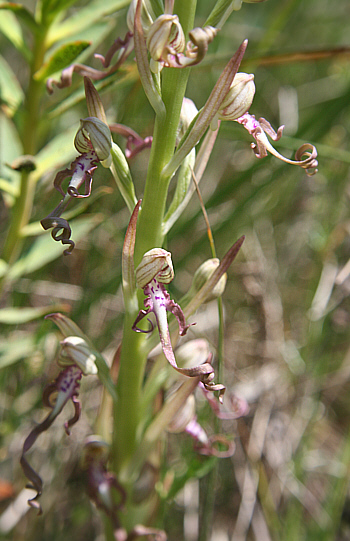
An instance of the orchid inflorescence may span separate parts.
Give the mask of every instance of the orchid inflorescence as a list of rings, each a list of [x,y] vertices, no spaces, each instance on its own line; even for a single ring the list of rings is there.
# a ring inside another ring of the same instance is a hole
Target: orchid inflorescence
[[[174,1],[165,0],[163,13],[156,17],[149,1],[133,0],[128,10],[127,21],[129,29],[124,39],[117,38],[105,56],[95,55],[103,64],[104,72],[77,63],[63,71],[60,83],[49,79],[47,85],[51,93],[54,85],[60,88],[71,84],[73,72],[84,76],[88,116],[81,120],[74,142],[78,155],[69,166],[56,174],[53,185],[63,198],[55,209],[41,221],[44,230],[51,229],[52,238],[69,247],[63,253],[70,254],[74,247],[69,222],[62,216],[71,200],[90,197],[94,172],[100,164],[110,170],[131,214],[122,252],[122,283],[127,324],[118,356],[127,351],[124,340],[137,343],[133,351],[135,357],[143,355],[140,365],[144,369],[144,362],[150,352],[145,335],[150,335],[156,324],[163,355],[180,379],[172,390],[162,396],[160,410],[149,423],[138,420],[133,436],[133,446],[138,449],[125,468],[119,465],[122,476],[131,471],[135,462],[135,476],[140,473],[139,462],[150,453],[157,437],[162,431],[185,432],[193,438],[196,451],[202,455],[228,457],[234,453],[234,442],[222,434],[208,435],[197,419],[194,392],[203,393],[218,419],[235,419],[246,414],[249,408],[244,398],[232,397],[230,411],[221,411],[226,386],[214,382],[213,354],[208,350],[203,358],[194,364],[178,362],[180,349],[173,347],[175,340],[168,325],[168,312],[175,316],[180,336],[184,337],[193,324],[185,321],[201,304],[220,297],[225,289],[228,269],[244,241],[243,236],[232,246],[222,260],[213,257],[202,264],[195,274],[192,285],[183,300],[184,311],[171,297],[166,288],[175,276],[170,252],[161,247],[167,232],[186,206],[193,191],[190,181],[203,176],[221,121],[231,120],[241,124],[256,141],[251,146],[258,158],[266,157],[268,152],[287,163],[301,166],[309,176],[317,171],[317,151],[312,144],[304,144],[297,150],[295,161],[284,157],[273,146],[267,137],[277,142],[282,136],[283,125],[275,131],[267,120],[249,113],[256,90],[253,75],[238,71],[247,46],[247,39],[242,43],[221,74],[203,108],[199,112],[191,100],[184,98],[180,107],[173,139],[173,156],[160,159],[157,170],[157,187],[168,186],[177,173],[177,186],[173,200],[165,214],[166,194],[155,242],[148,241],[146,228],[141,228],[138,216],[144,217],[145,209],[136,198],[133,180],[127,161],[146,148],[151,148],[151,162],[158,160],[152,136],[142,137],[131,128],[116,122],[108,123],[101,99],[92,82],[114,74],[134,49],[142,85],[159,122],[163,124],[168,113],[161,92],[162,69],[192,67],[202,61],[223,23],[191,29],[188,43],[178,16],[173,13]],[[65,337],[61,344],[59,359],[62,371],[43,391],[43,404],[51,409],[47,417],[30,432],[23,445],[21,465],[37,494],[28,503],[41,511],[38,499],[42,492],[42,481],[39,475],[29,464],[26,456],[40,434],[51,426],[69,400],[74,404],[74,416],[64,424],[66,432],[78,421],[81,409],[78,394],[83,375],[98,375],[112,396],[117,411],[126,395],[129,400],[129,386],[124,390],[119,383],[128,372],[125,363],[119,380],[111,381],[111,372],[100,358],[102,369],[95,364],[98,355],[76,326],[66,318],[56,315],[50,318],[58,324]],[[117,475],[109,469],[109,464],[120,460],[111,455],[111,445],[97,435],[86,441],[83,463],[88,479],[88,493],[97,506],[108,515],[115,531],[115,540],[124,541],[146,535],[163,536],[163,532],[137,525],[128,533],[122,528],[119,517],[128,501],[129,494]],[[112,133],[117,133],[126,139],[125,153],[112,140]],[[130,376],[134,393],[141,390],[133,383],[142,381],[144,374],[135,376],[135,365]],[[137,287],[145,293],[144,308],[140,309]],[[235,0],[229,8],[239,9],[243,0]],[[159,197],[158,191],[150,200],[156,205]],[[141,231],[144,240],[137,245],[137,235]],[[141,323],[146,317],[149,323],[148,330]],[[196,155],[196,147],[201,139],[203,144]],[[138,395],[135,401],[138,408],[142,400]],[[140,262],[134,272],[135,259]],[[264,0],[244,0],[252,3]],[[130,355],[129,364],[136,360]],[[118,56],[110,68],[114,55]],[[138,339],[131,331],[139,333]]]

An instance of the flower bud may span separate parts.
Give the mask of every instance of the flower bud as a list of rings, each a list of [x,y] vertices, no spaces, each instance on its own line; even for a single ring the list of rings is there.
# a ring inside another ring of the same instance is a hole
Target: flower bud
[[[195,272],[190,290],[188,294],[193,296],[202,288],[212,275],[220,263],[219,259],[215,258],[211,258],[204,262]],[[217,298],[222,295],[225,289],[227,279],[227,275],[225,272],[213,289],[204,302],[208,302]]]
[[[155,21],[148,30],[146,43],[153,63],[151,61],[151,69],[155,72],[159,71],[158,62],[162,61],[166,62],[168,54],[175,55],[183,51],[186,45],[184,32],[183,31],[177,15],[163,14],[155,20]]]
[[[61,341],[62,351],[60,358],[60,364],[67,365],[75,364],[80,368],[84,375],[96,375],[98,371],[95,364],[96,356],[92,352],[86,341],[82,338],[77,336],[70,336]]]
[[[136,269],[136,281],[138,286],[142,289],[154,279],[162,283],[170,283],[174,277],[174,272],[170,252],[160,248],[155,248],[145,253],[140,264]]]
[[[98,118],[94,117],[89,117],[80,121],[81,125],[75,137],[74,144],[76,148],[81,154],[94,150],[98,158],[105,167],[109,167],[112,161],[111,154],[112,142],[111,133],[108,126]]]
[[[58,327],[61,332],[65,338],[71,336],[79,336],[83,339],[83,334],[79,327],[69,318],[63,314],[59,313],[48,314],[45,318],[54,322]]]
[[[235,120],[247,112],[251,105],[254,97],[255,91],[254,76],[253,74],[237,73],[225,98],[222,103],[216,116],[213,120],[212,125],[216,130],[215,120],[227,120]]]

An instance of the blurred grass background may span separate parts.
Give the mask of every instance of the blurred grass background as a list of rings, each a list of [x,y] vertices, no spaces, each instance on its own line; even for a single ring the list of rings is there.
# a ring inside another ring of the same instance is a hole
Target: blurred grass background
[[[230,391],[248,398],[251,413],[237,421],[222,421],[222,430],[235,436],[236,452],[232,459],[221,460],[217,480],[212,541],[275,540],[350,540],[350,504],[348,486],[350,465],[349,398],[350,356],[349,338],[350,242],[349,198],[350,56],[349,30],[350,10],[349,0],[270,0],[260,4],[244,4],[240,12],[234,12],[209,49],[207,60],[192,70],[187,95],[202,107],[226,61],[245,37],[250,40],[242,71],[254,72],[257,91],[250,113],[267,118],[275,128],[285,123],[285,135],[278,143],[278,150],[289,157],[305,141],[318,146],[319,173],[309,179],[302,169],[284,164],[273,157],[257,160],[250,148],[251,139],[241,126],[224,122],[201,186],[220,258],[241,234],[247,235],[241,253],[230,271],[225,295],[225,383]],[[82,383],[83,418],[67,439],[59,423],[46,435],[41,436],[32,456],[33,463],[41,464],[46,488],[42,501],[46,514],[38,518],[26,510],[25,481],[19,465],[20,448],[34,421],[42,419],[41,393],[46,382],[56,376],[55,358],[59,337],[51,323],[42,319],[25,325],[3,325],[0,367],[1,442],[0,447],[0,537],[11,540],[59,541],[65,539],[103,540],[100,519],[85,494],[83,474],[78,467],[82,439],[91,432],[101,391],[96,382]],[[96,214],[97,225],[86,239],[80,239],[71,257],[61,257],[11,284],[1,306],[27,307],[66,304],[71,318],[90,336],[98,349],[112,355],[120,340],[123,316],[120,269],[121,247],[129,215],[107,171],[97,170],[93,188],[102,190],[86,212]],[[172,252],[176,275],[172,289],[177,300],[188,290],[194,270],[211,254],[198,199],[194,199],[168,235],[167,248]],[[126,124],[145,136],[152,133],[153,114],[134,75],[134,62],[130,59],[129,79],[101,93],[110,120]],[[191,510],[186,501],[196,501],[198,483],[194,482],[170,505],[163,506],[169,540],[194,541],[197,537],[198,508]],[[83,102],[71,110],[58,109],[71,91],[57,91],[45,100],[51,111],[42,140],[64,128],[75,127],[79,118],[87,116]],[[41,220],[60,200],[52,188],[53,173],[39,181],[32,221]],[[217,341],[216,304],[199,311],[191,336],[206,336],[215,348]],[[198,461],[185,435],[169,439],[169,464],[180,472],[183,461]],[[138,197],[142,196],[148,156],[147,150],[131,163]],[[109,34],[97,50],[104,53],[109,42],[126,32],[123,14],[110,19]],[[23,67],[4,36],[0,39],[1,52],[20,74]],[[203,24],[214,2],[199,1],[197,24]],[[199,480],[199,520],[203,520],[202,511],[207,480]],[[7,228],[7,208],[1,201],[1,238]],[[208,412],[204,405],[200,417],[205,425]],[[188,526],[189,513],[194,513],[194,527]]]

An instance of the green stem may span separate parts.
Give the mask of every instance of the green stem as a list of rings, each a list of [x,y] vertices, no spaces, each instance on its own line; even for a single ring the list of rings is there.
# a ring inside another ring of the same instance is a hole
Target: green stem
[[[189,69],[164,69],[162,73],[162,98],[166,108],[166,116],[156,117],[152,147],[141,211],[138,219],[135,252],[135,267],[140,262],[144,253],[153,247],[161,247],[163,242],[162,226],[170,177],[166,178],[160,174],[173,155],[176,142],[176,132],[179,121],[181,108],[189,74]],[[137,432],[142,414],[140,410],[142,387],[145,365],[147,357],[144,346],[145,342],[145,335],[135,333],[132,329],[132,325],[137,315],[131,307],[125,315],[124,329],[117,389],[118,399],[115,407],[113,443],[113,467],[122,477],[137,448],[139,435]],[[174,12],[178,14],[185,32],[193,28],[196,0],[178,0],[175,5]],[[128,306],[134,306],[125,298],[126,311]]]
[[[161,247],[163,243],[163,236],[162,227],[169,184],[171,177],[162,176],[162,170],[169,161],[173,155],[176,141],[176,132],[180,115],[182,102],[188,79],[189,69],[184,69],[167,69],[163,76],[163,91],[162,95],[166,108],[166,114],[164,118],[156,118],[151,154],[142,206],[142,210],[140,214],[135,252],[135,265],[140,262],[144,253],[155,247]],[[177,88],[176,94],[172,89]]]
[[[157,117],[156,119],[151,153],[142,205],[142,210],[139,218],[138,231],[135,250],[135,266],[140,262],[144,253],[150,249],[162,246],[163,242],[162,224],[164,216],[170,177],[162,175],[162,170],[173,156],[176,140],[176,133],[179,121],[181,108],[190,70],[188,68],[182,69],[165,69],[162,73],[162,99],[165,105],[166,111],[165,117]],[[196,0],[189,0],[185,2],[178,0],[175,4],[174,12],[179,16],[184,32],[188,33],[193,27],[196,4]]]
[[[26,101],[22,136],[23,154],[35,155],[37,149],[38,130],[40,117],[40,101],[43,89],[43,82],[35,80],[34,75],[38,69],[42,66],[46,50],[46,43],[47,29],[44,29],[36,34],[33,53],[33,61],[31,67],[30,78]],[[3,253],[3,259],[7,262],[11,264],[17,259],[21,249],[22,241],[21,232],[22,228],[28,224],[31,214],[35,189],[35,181],[28,171],[23,170],[21,174],[21,181],[20,192],[13,208],[13,214]]]

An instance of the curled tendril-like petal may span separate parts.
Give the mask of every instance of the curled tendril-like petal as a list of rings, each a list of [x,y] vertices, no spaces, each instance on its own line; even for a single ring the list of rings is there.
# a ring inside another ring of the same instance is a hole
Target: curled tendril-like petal
[[[196,367],[186,368],[182,368],[177,365],[171,342],[167,319],[167,311],[172,313],[177,319],[179,326],[179,332],[180,336],[184,336],[190,326],[186,324],[185,317],[180,306],[171,299],[169,294],[166,290],[164,284],[160,283],[154,278],[151,282],[144,287],[144,292],[146,296],[144,302],[146,309],[140,311],[133,325],[132,329],[137,332],[141,332],[137,325],[142,319],[152,312],[154,312],[158,328],[161,344],[165,357],[174,369],[183,375],[190,377],[199,377],[205,388],[211,391],[219,391],[219,400],[222,401],[222,397],[225,391],[224,385],[214,383],[214,369],[210,363],[212,358],[211,354],[206,362]]]
[[[196,448],[199,453],[204,455],[215,456],[219,458],[225,458],[230,457],[234,454],[235,450],[235,445],[233,441],[228,440],[225,436],[220,434],[217,434],[209,437],[208,445],[204,446],[196,446]],[[224,446],[226,449],[221,449],[217,446]]]
[[[293,165],[297,165],[305,169],[308,176],[311,176],[317,172],[317,151],[315,147],[308,143],[301,146],[297,151],[295,156],[296,160],[290,160],[282,155],[273,147],[268,138],[267,134],[272,140],[276,141],[280,139],[282,135],[284,127],[283,125],[278,128],[277,132],[273,129],[271,125],[266,119],[262,118],[256,120],[254,115],[247,113],[235,120],[244,126],[247,130],[255,139],[256,143],[252,143],[251,146],[258,158],[266,157],[268,152],[285,162]]]
[[[213,41],[219,30],[211,26],[207,26],[203,28],[199,27],[194,28],[189,34],[190,40],[187,44],[185,53],[169,54],[163,64],[167,67],[181,68],[186,67],[193,66],[201,62],[207,53],[209,44]]]
[[[304,168],[308,175],[314,175],[317,171],[318,162],[316,159],[317,155],[317,151],[315,147],[311,144],[305,142],[296,152],[295,157],[296,161],[300,163],[300,166]]]
[[[74,249],[75,245],[74,241],[70,239],[71,233],[71,229],[67,221],[61,217],[57,219],[53,220],[52,224],[53,228],[51,235],[54,240],[58,242],[60,241],[63,245],[69,245],[69,249],[64,250],[64,255],[69,255],[72,251]]]
[[[88,77],[95,81],[101,80],[117,71],[129,55],[133,49],[133,35],[128,31],[123,41],[119,37],[110,48],[105,57],[101,55],[94,55],[101,60],[103,67],[108,68],[115,53],[119,50],[120,53],[115,64],[105,71],[100,70],[81,64],[73,64],[62,71],[60,81],[57,81],[52,78],[49,78],[46,84],[47,90],[51,95],[53,92],[53,85],[61,89],[71,86],[73,74],[76,73],[84,77]]]
[[[65,431],[67,435],[70,435],[70,428],[76,423],[77,423],[80,418],[81,412],[81,404],[79,400],[78,400],[76,396],[72,396],[71,400],[73,404],[74,408],[74,416],[64,423],[64,425]]]
[[[149,310],[140,310],[140,311],[133,325],[132,329],[136,332],[147,334],[153,332],[154,328],[154,324],[152,322],[148,317],[147,320],[149,324],[149,329],[144,330],[137,327],[138,322],[142,320],[143,318],[149,314]]]
[[[109,67],[113,57],[117,51],[120,51],[120,54],[117,60],[118,68],[122,62],[124,62],[125,58],[129,55],[133,48],[133,35],[130,31],[126,33],[124,40],[119,37],[115,40],[112,46],[110,47],[105,56],[99,54],[95,54],[94,57],[100,60],[104,68],[108,68]]]
[[[52,214],[45,218],[40,222],[43,228],[46,230],[53,228],[51,235],[54,240],[62,243],[62,245],[69,245],[69,249],[64,250],[64,255],[70,255],[75,246],[74,241],[70,239],[71,233],[71,229],[69,225],[68,221],[62,218],[52,216],[53,212]]]
[[[208,437],[202,426],[198,423],[196,416],[194,416],[190,422],[186,425],[185,432],[188,433],[195,441],[195,450],[201,454],[209,456],[215,456],[221,458],[231,457],[234,453],[235,447],[234,442],[227,439],[224,435],[216,434]],[[224,449],[220,449],[218,445],[226,447]]]
[[[244,398],[239,397],[235,395],[231,396],[229,400],[231,407],[231,411],[222,411],[218,403],[207,390],[201,382],[199,385],[216,416],[220,419],[225,420],[231,420],[239,418],[246,415],[249,410],[249,406],[247,402]]]
[[[153,138],[152,136],[148,136],[144,139],[136,132],[127,126],[118,123],[114,123],[109,125],[111,132],[117,133],[123,136],[127,141],[125,153],[126,158],[130,160],[136,156],[141,151],[146,148],[150,148],[152,144]]]
[[[211,26],[207,26],[203,28],[199,27],[193,29],[189,34],[190,40],[187,44],[186,57],[192,61],[189,64],[185,62],[184,65],[193,65],[197,64],[202,61],[206,54],[208,49],[209,44],[213,41],[219,30]]]
[[[69,196],[65,196],[63,200],[59,204],[49,215],[40,222],[43,228],[43,229],[47,230],[53,228],[51,234],[52,238],[56,241],[61,241],[63,245],[69,245],[68,249],[64,251],[64,255],[69,255],[73,250],[75,245],[74,241],[70,239],[71,233],[71,229],[68,222],[64,219],[60,217],[63,212],[67,206],[69,200]]]
[[[37,494],[32,499],[28,500],[28,504],[32,507],[37,508],[40,515],[42,512],[41,506],[37,500],[41,496],[43,484],[41,478],[28,462],[25,455],[29,451],[36,441],[39,435],[50,427],[65,405],[70,400],[72,400],[75,412],[73,417],[65,423],[65,429],[67,434],[69,434],[69,428],[78,421],[80,414],[80,404],[77,399],[82,371],[78,368],[74,366],[69,366],[61,372],[54,382],[50,383],[45,389],[43,393],[43,404],[51,408],[51,411],[44,421],[35,427],[26,438],[24,442],[20,462],[24,473],[31,483],[27,487],[36,490]],[[57,395],[53,401],[52,398],[53,394]]]

